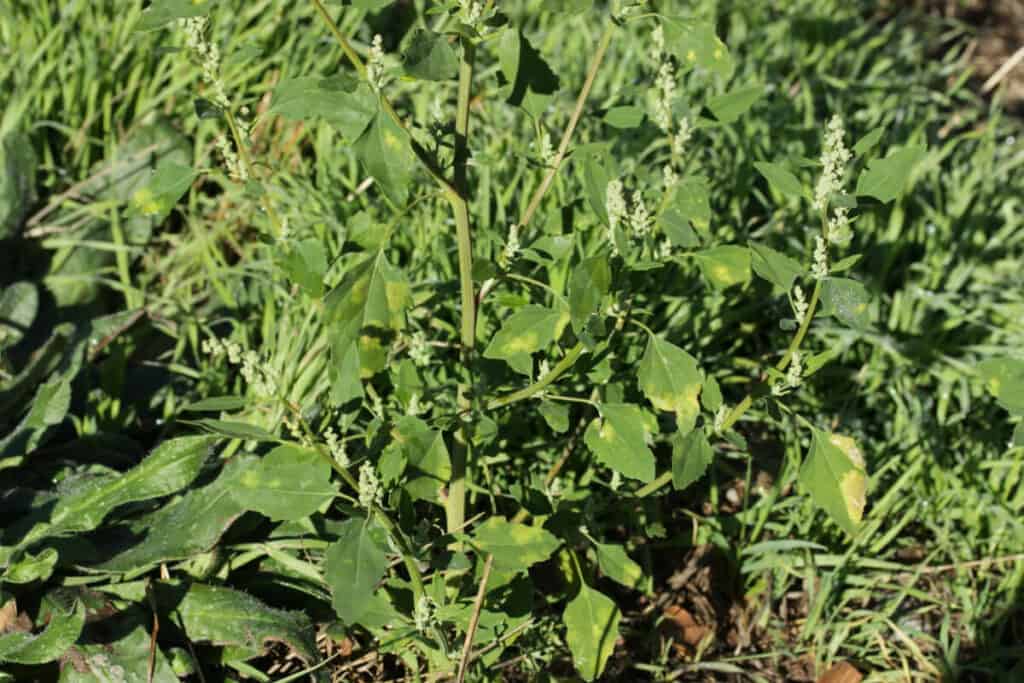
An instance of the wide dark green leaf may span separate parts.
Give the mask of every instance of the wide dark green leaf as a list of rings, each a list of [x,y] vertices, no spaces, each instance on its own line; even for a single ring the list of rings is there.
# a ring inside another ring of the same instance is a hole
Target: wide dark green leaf
[[[128,610],[118,617],[104,619],[87,627],[83,637],[74,647],[74,661],[62,667],[59,683],[114,683],[118,681],[145,683],[178,683],[178,678],[160,647],[151,650],[151,635],[141,623],[147,616],[139,610]],[[111,640],[109,633],[117,634],[117,640]],[[153,671],[150,677],[150,659],[152,655]]]
[[[656,409],[675,413],[681,431],[687,432],[692,429],[699,411],[698,398],[703,382],[703,377],[695,358],[684,350],[656,336],[651,335],[647,347],[639,366],[638,377],[641,390]]]
[[[394,451],[401,452],[407,474],[405,488],[413,500],[424,500],[436,503],[442,503],[444,490],[452,475],[450,457],[444,439],[443,433],[432,429],[421,419],[411,416],[404,416],[397,420],[391,434],[393,441],[386,450],[394,458]]]
[[[19,131],[11,131],[0,140],[0,239],[6,239],[16,236],[19,232],[23,222],[36,201],[36,184],[37,160],[33,145],[27,135]]]
[[[140,463],[123,474],[101,476],[90,479],[62,497],[52,511],[49,522],[35,525],[19,545],[25,547],[45,537],[93,530],[99,526],[110,511],[123,504],[155,498],[173,493],[189,485],[196,477],[209,457],[216,439],[206,436],[190,436],[165,441]]]
[[[855,534],[862,518],[866,500],[867,478],[863,456],[854,439],[812,428],[812,441],[810,450],[799,473],[800,487],[808,493],[816,504],[825,510],[836,523],[851,535]]]
[[[504,321],[501,328],[493,337],[482,354],[486,358],[506,360],[510,362],[521,356],[532,354],[546,347],[554,341],[564,325],[568,316],[562,311],[538,305],[531,304],[521,308]]]
[[[241,475],[231,493],[236,502],[246,509],[256,511],[274,520],[297,520],[308,516],[337,495],[337,487],[331,480],[332,468],[320,454],[310,449],[288,442],[277,447],[261,459],[258,465],[248,468]]]
[[[672,475],[674,488],[680,491],[685,489],[702,477],[713,460],[713,451],[703,430],[699,429],[693,429],[688,434],[678,433],[673,436]]]
[[[500,66],[505,77],[511,85],[508,102],[514,106],[520,106],[535,118],[539,118],[547,106],[559,86],[559,80],[540,54],[523,34],[509,27],[503,33],[498,45],[498,57]]]
[[[55,609],[51,611],[49,622],[41,633],[35,634],[16,631],[0,635],[0,662],[10,662],[20,664],[41,664],[58,660],[78,639],[85,624],[85,606],[77,600],[71,610]]]
[[[595,548],[599,567],[604,574],[621,585],[633,589],[640,589],[646,580],[643,570],[626,552],[622,546],[611,544],[595,544]]]
[[[707,180],[700,176],[689,176],[682,179],[672,191],[672,196],[659,218],[661,228],[674,246],[688,249],[698,246],[701,242],[694,229],[700,234],[707,235],[710,227],[711,211],[709,189]]]
[[[473,535],[473,543],[486,553],[493,555],[495,568],[503,572],[516,572],[528,569],[532,565],[547,559],[562,544],[555,536],[542,528],[509,521],[502,517],[492,516],[475,528]]]
[[[369,175],[373,177],[384,194],[396,207],[404,207],[408,199],[413,173],[416,167],[417,161],[412,149],[410,137],[386,112],[378,111],[362,135],[354,142],[353,149]]]
[[[318,298],[322,296],[324,291],[324,285],[323,281],[328,267],[327,256],[323,244],[320,240],[311,238],[301,241],[290,246],[281,258],[280,263],[287,276],[311,296]]]
[[[377,585],[384,576],[388,568],[386,535],[379,525],[362,518],[349,518],[340,527],[338,540],[329,547],[326,553],[325,576],[333,594],[332,603],[337,614],[348,624],[360,623],[360,618],[373,605],[372,597]]]
[[[223,469],[214,481],[202,487],[189,490],[181,497],[151,513],[143,516],[129,525],[130,537],[141,539],[95,567],[98,571],[127,572],[161,562],[184,559],[210,550],[245,509],[232,495],[243,473],[256,466],[259,460],[252,456],[235,456],[225,464]]]
[[[38,387],[28,412],[13,431],[0,440],[0,458],[27,454],[36,449],[52,428],[61,423],[64,419],[71,402],[71,376],[57,375]]]
[[[718,121],[727,124],[731,124],[750,109],[764,94],[764,85],[753,85],[733,89],[726,93],[709,99],[706,104]]]
[[[326,78],[314,77],[301,77],[283,80],[274,88],[270,113],[275,113],[290,119],[303,120],[324,119],[336,128],[347,141],[355,141],[361,136],[377,113],[379,108],[377,96],[369,85],[348,74],[342,74]]]
[[[716,289],[722,290],[733,286],[746,284],[751,278],[751,258],[749,248],[732,245],[722,245],[698,252],[694,254],[703,275]]]
[[[611,285],[611,271],[606,258],[602,256],[596,256],[584,260],[574,268],[568,286],[568,300],[572,327],[575,334],[592,348],[596,341],[591,334],[593,317],[599,320],[604,298],[609,292]]]
[[[875,159],[869,162],[868,167],[859,175],[856,193],[861,196],[872,196],[883,202],[889,202],[899,197],[905,189],[909,178],[914,169],[926,156],[926,148],[922,146],[908,146],[896,149],[883,159]]]
[[[584,441],[600,462],[626,476],[646,483],[655,477],[655,457],[647,445],[647,438],[651,430],[651,425],[643,412],[638,406],[627,404],[609,404],[600,406],[601,416],[591,422],[584,435]]]
[[[566,628],[566,641],[571,652],[574,666],[581,677],[587,681],[596,680],[603,672],[606,664],[614,649],[615,643],[619,636],[618,630],[621,614],[615,603],[610,598],[591,588],[585,583],[581,583],[579,593],[567,605],[563,615],[563,622]]]
[[[622,129],[630,129],[638,127],[642,122],[645,114],[641,108],[631,105],[612,107],[605,113],[604,122],[615,128]]]
[[[458,69],[458,58],[447,37],[422,28],[415,30],[410,39],[402,58],[404,69],[408,75],[419,79],[433,81],[442,81],[454,78]]]
[[[871,316],[869,307],[871,299],[870,295],[864,285],[854,280],[843,278],[830,278],[825,279],[822,283],[821,297],[823,314],[832,315],[844,323],[856,329],[867,329],[871,327]]]
[[[758,171],[769,183],[773,188],[785,196],[794,197],[802,197],[805,193],[804,187],[794,174],[781,164],[760,161],[753,164]]]
[[[307,665],[314,665],[320,659],[315,640],[315,630],[308,616],[301,612],[294,612],[271,608],[259,600],[243,592],[229,588],[195,583],[190,585],[175,610],[175,616],[180,620],[186,636],[193,642],[207,642],[232,648],[232,655],[236,660],[262,655],[272,642],[284,642],[290,651]],[[171,594],[176,587],[168,587]],[[165,593],[158,588],[158,595]]]
[[[687,68],[698,67],[712,72],[724,79],[728,79],[734,71],[735,65],[727,47],[718,37],[711,22],[684,18],[662,17],[666,47],[676,56],[682,66]]]
[[[792,289],[795,281],[804,276],[804,269],[798,261],[765,245],[750,241],[751,264],[754,272],[759,276],[787,292]]]
[[[977,370],[988,391],[998,400],[1000,404],[1012,414],[1017,415],[1024,415],[1024,360],[1006,357],[987,359],[978,364]]]

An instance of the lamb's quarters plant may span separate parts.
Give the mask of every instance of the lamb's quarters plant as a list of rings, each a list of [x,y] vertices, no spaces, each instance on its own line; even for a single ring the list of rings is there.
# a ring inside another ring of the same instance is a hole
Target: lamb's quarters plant
[[[316,68],[282,59],[273,80],[243,87],[227,76],[247,47],[221,41],[231,19],[212,1],[156,0],[134,18],[137,41],[177,46],[160,56],[191,64],[196,152],[159,132],[143,149],[144,171],[120,166],[116,190],[93,183],[97,200],[116,203],[89,219],[116,237],[108,268],[131,311],[78,328],[60,327],[19,367],[3,367],[0,401],[10,433],[0,441],[0,470],[26,472],[52,448],[86,374],[108,387],[124,386],[134,343],[151,345],[190,389],[153,395],[152,449],[118,442],[104,431],[135,420],[118,398],[96,398],[95,423],[75,418],[76,448],[97,450],[79,461],[57,451],[53,480],[10,489],[0,501],[11,522],[0,534],[0,660],[20,673],[58,659],[67,680],[121,676],[160,681],[203,670],[206,643],[219,647],[218,665],[268,681],[257,660],[277,645],[302,675],[323,676],[337,642],[389,655],[415,677],[496,680],[513,647],[528,667],[593,680],[636,673],[610,670],[612,657],[635,628],[626,606],[662,580],[654,555],[699,543],[730,546],[746,577],[805,577],[802,642],[817,644],[815,626],[836,601],[867,599],[831,590],[864,554],[917,518],[897,492],[926,465],[902,466],[910,441],[887,453],[866,450],[886,442],[856,415],[839,417],[809,390],[834,382],[830,364],[861,340],[900,359],[910,346],[886,335],[904,324],[879,298],[879,282],[862,264],[879,262],[860,229],[902,216],[897,200],[947,151],[926,147],[928,132],[879,122],[831,97],[817,103],[800,134],[781,128],[769,146],[743,126],[761,108],[785,107],[792,94],[737,58],[745,28],[726,28],[705,6],[684,15],[670,3],[547,2],[508,7],[490,0],[415,3],[310,0],[292,30],[315,36]],[[206,291],[193,307],[141,286],[126,259],[135,238],[170,220],[195,237],[208,277],[165,272],[167,289]],[[940,380],[950,386],[974,375],[1015,419],[1024,414],[1022,361],[1003,350]],[[30,344],[41,292],[22,281],[0,295],[0,352]],[[714,491],[708,514],[693,513],[692,541],[665,522],[704,482]],[[714,156],[721,141],[748,152],[742,172],[724,178]],[[211,201],[228,256],[205,248],[201,202]],[[552,41],[570,31],[587,37],[587,60],[578,64]],[[778,480],[754,484],[751,472],[772,451],[783,451]],[[760,198],[771,218],[746,213],[725,199],[731,189]],[[88,618],[107,609],[125,620],[113,644]],[[2,224],[22,227],[28,208],[8,198]],[[275,153],[274,130],[300,148],[295,158]],[[710,636],[678,648],[697,666]],[[733,504],[739,540],[713,512]],[[751,599],[780,590],[760,580],[744,587]],[[638,670],[669,679],[669,669],[635,659]],[[768,521],[777,504],[801,529]],[[905,519],[880,535],[885,517],[898,508]],[[813,567],[823,562],[837,571],[818,583]],[[233,316],[243,302],[255,305],[259,317]],[[116,341],[135,325],[147,326],[135,341]],[[718,478],[737,474],[740,485],[720,490]],[[820,646],[832,659],[843,637]],[[63,303],[89,301],[76,289]],[[156,645],[171,632],[175,649]],[[22,152],[12,164],[36,163]]]

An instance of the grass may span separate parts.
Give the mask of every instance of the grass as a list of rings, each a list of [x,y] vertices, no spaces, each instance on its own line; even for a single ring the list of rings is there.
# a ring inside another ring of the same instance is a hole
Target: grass
[[[1013,680],[1023,674],[1021,581],[1024,576],[1024,459],[1006,444],[1013,427],[973,375],[979,359],[1024,348],[1024,231],[1021,123],[972,92],[964,47],[970,29],[911,14],[887,14],[869,2],[711,2],[739,67],[735,81],[765,83],[769,93],[737,125],[697,133],[692,162],[710,178],[714,229],[725,239],[763,241],[806,254],[810,240],[789,227],[807,220],[804,210],[768,196],[753,161],[815,156],[828,114],[845,112],[853,138],[882,126],[890,139],[926,142],[930,150],[909,194],[894,206],[866,212],[857,224],[855,272],[873,293],[874,331],[859,334],[824,320],[815,323],[811,339],[836,357],[797,394],[796,406],[859,439],[871,476],[865,527],[852,543],[795,489],[806,442],[798,442],[794,415],[750,413],[739,426],[752,448],[719,457],[709,478],[661,503],[635,501],[630,523],[608,523],[654,576],[648,596],[610,587],[624,613],[623,632],[607,680],[811,680],[835,662],[850,661],[873,680]],[[251,197],[222,173],[212,141],[218,124],[196,118],[192,99],[202,91],[198,69],[179,52],[180,35],[132,33],[142,4],[107,1],[56,4],[13,1],[0,11],[0,92],[12,93],[4,108],[2,130],[26,129],[37,157],[42,198],[23,238],[5,256],[5,286],[19,279],[44,284],[42,313],[22,343],[7,352],[5,373],[22,367],[58,323],[145,309],[145,315],[121,329],[78,376],[70,418],[45,447],[47,458],[29,469],[15,459],[0,462],[42,488],[51,477],[107,467],[180,428],[186,403],[245,389],[203,356],[199,342],[213,333],[234,335],[262,353],[301,410],[312,409],[328,386],[323,321],[297,303],[272,273],[272,255],[258,239],[263,219]],[[261,115],[254,136],[257,151],[275,170],[274,201],[295,231],[330,243],[336,274],[351,264],[343,244],[369,238],[357,232],[359,212],[383,218],[358,165],[327,124],[301,125]],[[693,298],[700,279],[683,272],[667,292],[649,282],[637,285],[659,325],[691,340],[702,366],[714,369],[728,401],[739,401],[759,364],[781,347],[778,321],[789,311],[760,284],[741,297]],[[210,23],[226,57],[228,86],[263,115],[271,86],[282,76],[331,73],[341,59],[309,4],[262,1],[215,9]],[[507,225],[517,217],[541,176],[516,141],[556,137],[564,120],[533,125],[483,92],[475,100],[477,192],[472,210],[482,224]],[[308,529],[267,530],[247,519],[223,538],[218,552],[234,559],[225,579],[276,606],[307,609],[303,594],[313,594],[315,621],[325,623],[323,588],[302,580],[302,571],[316,572],[322,551]],[[410,255],[418,327],[455,339],[457,320],[424,315],[434,297],[456,293],[457,259],[445,204],[424,188],[414,224],[402,233],[407,254],[429,250],[449,259],[435,270]],[[141,176],[127,162],[152,144],[160,154],[189,153],[213,172],[185,198],[188,207],[155,226],[118,211]],[[557,24],[524,1],[507,9],[542,54],[562,54],[555,111],[568,112],[602,27],[582,16]],[[581,145],[602,139],[601,111],[643,98],[647,37],[639,28],[625,28],[613,43],[577,135]],[[567,665],[555,612],[540,605],[502,669],[509,680],[554,679]],[[394,36],[401,14],[348,12],[341,27],[363,52],[374,30]],[[556,209],[576,200],[575,175],[560,174],[528,237],[561,230]],[[423,119],[455,99],[399,82],[394,100]],[[685,642],[666,615],[668,605],[679,606],[713,629],[705,641]],[[471,500],[479,507],[499,504],[490,495],[512,455],[494,453]],[[348,633],[354,652],[332,663],[340,680],[352,680],[370,642]],[[247,414],[254,424],[277,430],[288,413],[284,407]],[[624,170],[646,176],[656,149],[623,158]],[[607,482],[566,481],[570,501],[592,486],[611,497]],[[171,564],[172,570],[201,575],[202,556]],[[91,573],[70,565],[60,575],[87,585]],[[395,658],[364,675],[397,675]],[[652,141],[641,128],[629,148],[645,150]],[[513,287],[495,294],[498,305],[523,296]],[[499,308],[483,309],[482,327],[493,329]],[[685,90],[697,102],[706,86],[694,79]],[[501,244],[480,244],[477,256],[496,256]],[[541,478],[549,463],[537,462],[526,469]],[[492,176],[490,160],[514,158]]]

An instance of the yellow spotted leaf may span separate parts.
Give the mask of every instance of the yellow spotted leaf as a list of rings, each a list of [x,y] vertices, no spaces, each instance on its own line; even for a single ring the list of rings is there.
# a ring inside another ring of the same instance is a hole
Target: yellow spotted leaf
[[[699,410],[698,398],[703,382],[703,377],[695,358],[684,350],[658,337],[652,335],[640,364],[638,376],[640,388],[656,409],[675,413],[679,424],[679,432],[686,433],[693,429]]]
[[[799,479],[802,489],[809,494],[814,502],[826,511],[833,520],[850,535],[854,535],[862,519],[866,503],[867,475],[862,452],[852,438],[812,428],[813,435],[810,450],[800,471]]]

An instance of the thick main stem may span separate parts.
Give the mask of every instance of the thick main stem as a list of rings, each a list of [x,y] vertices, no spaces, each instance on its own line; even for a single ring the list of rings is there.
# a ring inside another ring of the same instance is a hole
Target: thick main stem
[[[463,40],[459,71],[455,135],[454,180],[455,190],[449,197],[455,219],[460,283],[461,355],[464,377],[458,388],[458,405],[460,413],[472,414],[472,369],[476,332],[476,305],[474,285],[472,277],[472,239],[468,203],[469,116],[475,47],[469,40]],[[464,526],[466,505],[467,475],[471,451],[471,428],[463,421],[460,437],[454,444],[452,459],[452,473],[446,506],[447,530],[452,532]]]

